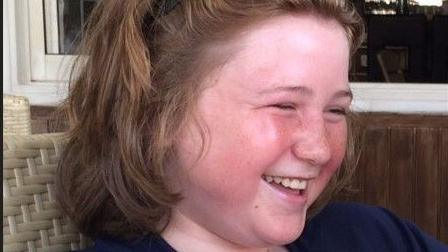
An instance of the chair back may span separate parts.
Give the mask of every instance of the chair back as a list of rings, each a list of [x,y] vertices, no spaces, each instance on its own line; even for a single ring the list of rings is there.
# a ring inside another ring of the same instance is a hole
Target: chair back
[[[31,135],[31,127],[30,106],[29,102],[27,98],[22,96],[3,95],[3,135]]]
[[[83,235],[79,233],[69,219],[65,217],[55,201],[54,176],[64,144],[64,133],[45,134],[22,136],[4,136],[3,149],[3,251],[66,251],[86,248],[91,243]]]

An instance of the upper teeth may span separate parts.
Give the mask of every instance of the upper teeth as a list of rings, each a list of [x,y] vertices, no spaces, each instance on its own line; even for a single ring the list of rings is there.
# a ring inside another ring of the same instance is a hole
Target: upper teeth
[[[290,178],[275,176],[270,176],[266,175],[262,177],[265,178],[263,179],[270,183],[273,182],[280,185],[293,189],[303,190],[306,189],[307,183],[307,181],[306,180],[302,180],[295,178]]]

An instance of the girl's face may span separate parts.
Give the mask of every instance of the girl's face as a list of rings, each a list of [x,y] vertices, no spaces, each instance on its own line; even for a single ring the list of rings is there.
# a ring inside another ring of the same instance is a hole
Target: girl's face
[[[231,249],[265,247],[289,243],[298,238],[303,231],[307,210],[323,190],[334,173],[340,165],[345,153],[347,130],[345,114],[351,102],[351,94],[348,87],[349,46],[344,29],[335,21],[306,15],[296,16],[287,15],[270,19],[250,29],[236,41],[237,52],[220,70],[210,75],[206,80],[206,88],[199,98],[197,112],[203,132],[192,122],[184,131],[176,146],[178,162],[175,188],[180,190],[184,198],[175,208],[168,227],[162,236],[174,245],[187,247],[194,238],[194,244],[221,246]],[[205,151],[201,157],[201,133],[206,135]]]

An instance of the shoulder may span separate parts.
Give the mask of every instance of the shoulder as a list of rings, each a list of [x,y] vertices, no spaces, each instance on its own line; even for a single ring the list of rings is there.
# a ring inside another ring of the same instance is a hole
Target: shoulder
[[[323,209],[320,213],[310,220],[311,225],[317,224],[318,225],[324,222],[326,226],[331,225],[342,225],[352,229],[356,229],[381,228],[385,227],[389,228],[394,226],[403,224],[403,221],[387,209],[380,207],[357,203],[332,203]]]
[[[441,251],[448,251],[448,247],[439,242],[425,233],[413,224],[405,220],[401,219],[385,208],[378,207],[355,203],[334,203],[330,204],[308,222],[301,238],[297,241],[299,245],[313,248],[317,251],[328,251],[329,248],[333,251]]]

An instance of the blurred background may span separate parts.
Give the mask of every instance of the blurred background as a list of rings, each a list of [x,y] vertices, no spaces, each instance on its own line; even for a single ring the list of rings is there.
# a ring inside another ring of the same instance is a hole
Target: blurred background
[[[390,82],[437,83],[443,83],[448,81],[448,0],[355,0],[354,3],[366,22],[368,35],[359,52],[354,58],[350,76],[352,81],[361,82]]]
[[[353,0],[356,6],[366,22],[368,35],[359,52],[354,58],[350,76],[352,82],[390,82],[439,83],[448,82],[448,0]],[[59,0],[55,1],[45,1],[46,49],[46,54],[72,54],[74,48],[81,37],[83,25],[94,5],[97,0]]]

